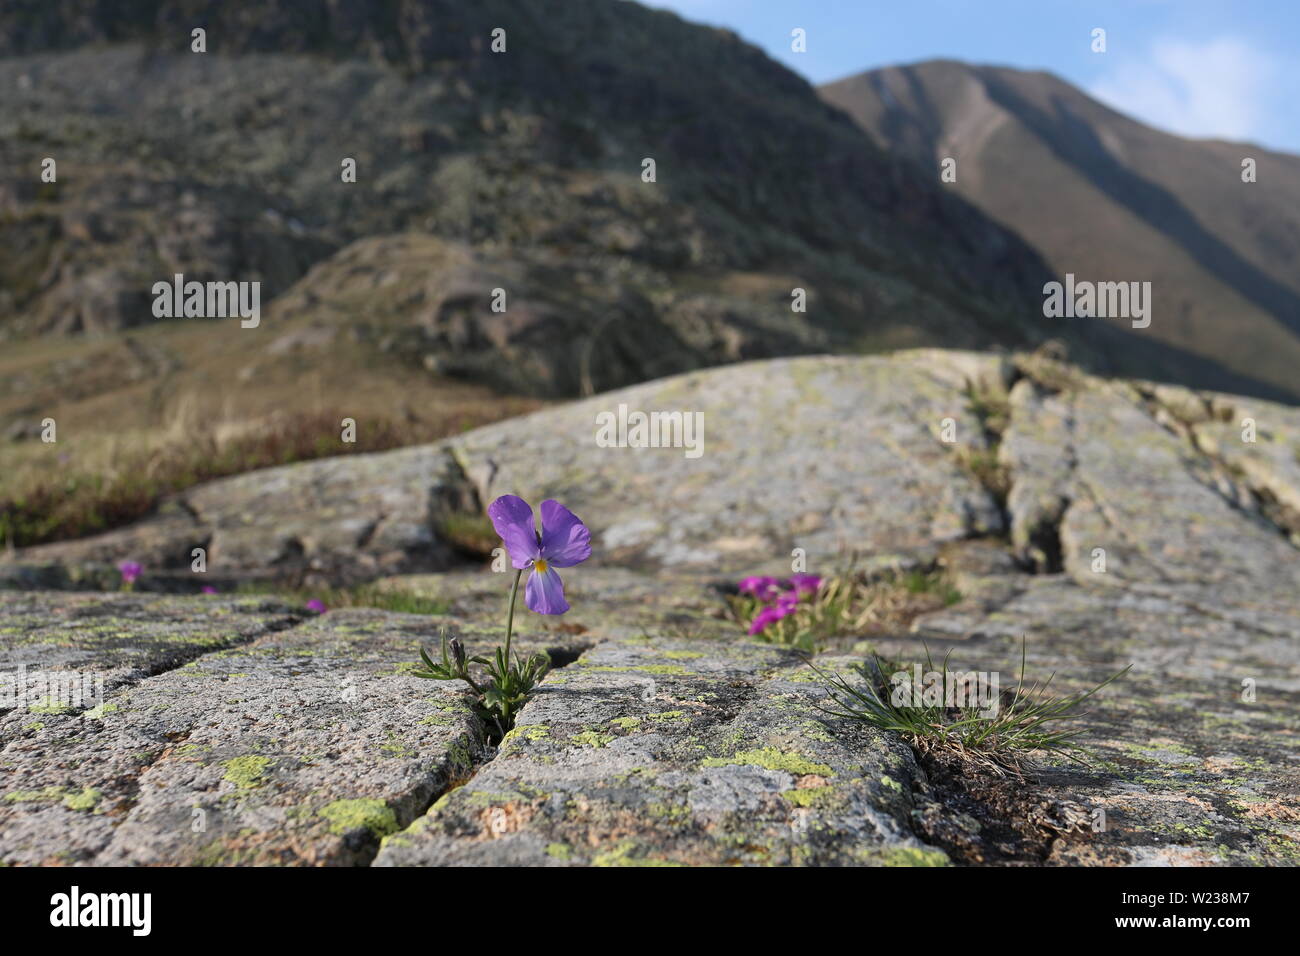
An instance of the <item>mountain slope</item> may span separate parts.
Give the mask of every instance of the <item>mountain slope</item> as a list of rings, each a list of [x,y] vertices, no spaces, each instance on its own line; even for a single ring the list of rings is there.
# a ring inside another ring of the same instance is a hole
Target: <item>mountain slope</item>
[[[4,78],[20,90],[3,159],[14,223],[5,239],[57,248],[23,265],[28,284],[12,280],[10,312],[47,329],[89,285],[132,296],[142,280],[182,265],[217,275],[262,273],[275,293],[331,251],[360,237],[414,229],[465,242],[554,247],[575,255],[619,255],[663,271],[805,270],[807,284],[831,300],[817,320],[834,329],[916,322],[944,332],[971,315],[999,340],[1023,334],[1009,314],[1025,307],[1025,285],[1042,266],[1023,245],[904,165],[872,149],[843,116],[821,104],[811,87],[734,37],[630,4],[596,0],[554,4],[367,3],[265,2],[262,17],[218,3],[160,3],[135,3],[135,18],[72,18],[60,4],[38,4],[0,23],[11,56],[84,42],[77,52],[9,60]],[[67,171],[58,188],[42,191],[27,171],[56,148]],[[138,267],[125,275],[100,261],[110,241],[131,246]],[[210,54],[189,53],[189,23],[206,24]],[[347,155],[358,159],[358,183],[339,182],[339,161]],[[492,28],[503,25],[511,44],[503,55],[486,48]],[[108,187],[125,181],[138,191],[129,209]],[[639,182],[644,157],[656,159],[658,183]],[[153,223],[131,222],[142,200],[158,211]],[[137,294],[123,308],[125,325],[140,314]],[[298,22],[329,23],[329,30],[297,30]],[[91,239],[94,256],[68,239]],[[68,220],[95,220],[79,231]]]
[[[944,157],[957,159],[957,181],[950,188],[1026,238],[1058,273],[1096,280],[1153,282],[1153,323],[1143,334],[1218,361],[1296,395],[1300,339],[1300,158],[1245,144],[1188,140],[1151,129],[1106,107],[1051,74],[935,61],[872,71],[823,86],[822,98],[848,112],[878,145],[909,157],[937,176]],[[1246,156],[1257,160],[1258,182],[1242,183],[1240,165]]]
[[[375,361],[479,375],[486,354],[538,346],[544,374],[522,376],[517,388],[536,394],[573,394],[578,384],[598,390],[698,366],[800,351],[873,349],[912,344],[1021,347],[1059,336],[1093,368],[1250,389],[1170,350],[1151,350],[1095,327],[1044,328],[1039,291],[1048,271],[1034,251],[905,160],[882,152],[842,113],[824,104],[810,85],[731,34],[618,0],[452,2],[268,0],[255,4],[134,0],[126,15],[66,2],[10,3],[0,13],[0,84],[16,93],[0,122],[0,242],[16,254],[0,260],[0,335],[103,332],[152,320],[146,289],[178,271],[195,280],[261,279],[265,302],[356,241],[401,233],[427,233],[527,273],[541,263],[555,273],[595,277],[608,293],[593,305],[535,286],[523,315],[503,316],[488,308],[494,286],[463,276],[450,315],[441,296],[413,296],[393,314],[404,330],[361,335],[361,350],[391,344]],[[308,285],[301,289],[325,324],[365,322],[353,307],[334,309]],[[42,185],[32,175],[45,155],[59,157],[60,182]],[[559,374],[577,343],[592,370],[586,377]],[[648,315],[662,348],[646,348],[635,325]],[[190,29],[202,23],[210,52],[190,53]],[[357,183],[340,182],[341,158],[357,159]],[[807,314],[789,309],[794,287],[808,291]],[[507,52],[492,53],[490,35],[505,28]],[[657,182],[640,180],[646,157],[657,161]],[[558,329],[537,317],[568,315]]]

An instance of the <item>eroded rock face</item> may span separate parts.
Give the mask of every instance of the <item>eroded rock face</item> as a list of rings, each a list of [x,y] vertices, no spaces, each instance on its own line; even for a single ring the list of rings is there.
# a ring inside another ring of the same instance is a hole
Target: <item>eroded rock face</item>
[[[1260,507],[1252,489],[1279,485],[1290,469],[1284,450],[1288,444],[1294,461],[1297,436],[1294,411],[1258,403],[1270,435],[1289,435],[1291,442],[1271,440],[1257,450],[1239,439],[1220,443],[1226,461],[1238,463],[1235,475],[1196,445],[1198,431],[1182,434],[1156,397],[1150,404],[1138,390],[1126,384],[1095,384],[1076,392],[1046,394],[1026,380],[1012,392],[1014,410],[1002,452],[1014,479],[1009,499],[1013,541],[1021,548],[1048,547],[1059,569],[1088,586],[1116,586],[1204,607],[1250,628],[1280,635],[1300,635],[1300,562],[1289,532]],[[1212,422],[1198,426],[1214,441]]]
[[[0,712],[0,858],[3,862],[496,864],[1283,864],[1296,862],[1300,782],[1292,751],[1300,707],[1300,565],[1287,510],[1300,427],[1293,410],[1254,401],[1025,369],[995,357],[925,352],[880,359],[799,359],[740,366],[653,383],[472,432],[439,445],[255,473],[195,489],[189,508],[43,557],[52,564],[11,566],[4,580],[30,589],[74,569],[82,546],[106,560],[174,521],[259,570],[285,529],[314,527],[313,554],[323,569],[352,561],[374,577],[386,566],[357,538],[357,514],[394,516],[396,569],[379,587],[440,601],[445,616],[354,610],[314,617],[274,599],[0,591],[0,663],[106,675],[104,702]],[[793,549],[805,548],[810,573],[842,571],[856,548],[857,567],[943,568],[961,597],[869,642],[847,629],[816,665],[842,671],[869,646],[906,661],[951,653],[954,668],[995,671],[1013,685],[1024,648],[1029,681],[1054,673],[1057,692],[1082,691],[1131,664],[1129,672],[1094,698],[1080,722],[1089,765],[1044,756],[1029,782],[972,795],[901,741],[821,712],[822,685],[798,655],[747,640],[726,613],[722,590],[747,571],[787,571]],[[448,625],[479,652],[500,639],[510,574],[433,571],[415,561],[438,489],[455,489],[478,507],[503,492],[562,499],[593,528],[594,558],[563,573],[573,609],[562,618],[520,617],[521,649],[548,649],[557,665],[498,748],[457,685],[410,676],[417,649]],[[681,448],[600,448],[595,415],[617,406],[705,413],[704,454],[689,459]],[[1253,418],[1258,442],[1242,441],[1241,418]]]

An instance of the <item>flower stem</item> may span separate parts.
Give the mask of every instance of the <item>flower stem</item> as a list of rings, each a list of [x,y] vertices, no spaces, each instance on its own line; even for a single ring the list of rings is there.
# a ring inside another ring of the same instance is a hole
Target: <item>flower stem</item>
[[[508,613],[507,632],[505,642],[505,659],[507,667],[509,666],[513,621],[516,600],[519,583],[524,569],[519,569],[516,574],[512,588]]]

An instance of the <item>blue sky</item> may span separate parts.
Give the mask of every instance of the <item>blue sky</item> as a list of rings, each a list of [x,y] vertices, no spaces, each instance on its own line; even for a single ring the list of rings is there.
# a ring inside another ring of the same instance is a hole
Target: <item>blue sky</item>
[[[820,83],[875,67],[940,57],[1052,71],[1110,105],[1156,127],[1183,135],[1241,140],[1300,154],[1300,0],[889,0],[644,0],[647,5],[674,10],[688,19],[728,27],[813,82]],[[807,31],[807,53],[792,53],[790,35],[796,26]],[[1106,29],[1107,52],[1094,54],[1090,47],[1094,27]]]

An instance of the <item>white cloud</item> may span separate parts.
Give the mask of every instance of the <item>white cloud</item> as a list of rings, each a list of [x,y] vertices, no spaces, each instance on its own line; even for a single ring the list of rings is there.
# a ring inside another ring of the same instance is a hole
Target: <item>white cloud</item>
[[[1168,39],[1155,41],[1147,58],[1122,61],[1088,90],[1098,99],[1149,124],[1186,136],[1238,139],[1257,138],[1267,117],[1268,86],[1275,69],[1271,61],[1240,39],[1225,37],[1200,44]]]

